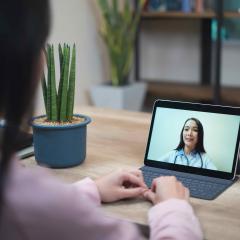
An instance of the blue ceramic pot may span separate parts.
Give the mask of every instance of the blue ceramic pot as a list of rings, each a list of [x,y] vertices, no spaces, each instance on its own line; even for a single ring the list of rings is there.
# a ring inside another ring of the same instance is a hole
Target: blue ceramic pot
[[[36,160],[39,164],[43,164],[53,168],[63,168],[70,167],[81,164],[85,160],[86,154],[86,144],[87,126],[91,121],[90,117],[83,115],[73,115],[84,118],[83,122],[76,124],[71,124],[63,126],[46,126],[34,123],[34,120],[44,116],[39,116],[33,119],[32,125],[33,129],[33,137],[35,156]]]

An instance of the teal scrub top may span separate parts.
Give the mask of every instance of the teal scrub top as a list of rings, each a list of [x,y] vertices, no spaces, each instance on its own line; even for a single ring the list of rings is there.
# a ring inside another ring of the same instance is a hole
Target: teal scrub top
[[[188,166],[202,168],[213,170],[217,170],[216,166],[213,164],[209,157],[206,153],[200,153],[196,151],[195,150],[188,154],[185,154],[184,150],[182,149],[180,150],[175,150],[171,151],[158,159],[158,161],[161,161],[169,163],[176,163],[176,164]]]

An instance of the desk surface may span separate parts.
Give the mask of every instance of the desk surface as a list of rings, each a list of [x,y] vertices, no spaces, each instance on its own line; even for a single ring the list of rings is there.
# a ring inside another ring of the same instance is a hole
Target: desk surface
[[[151,114],[101,109],[89,107],[83,107],[78,110],[82,113],[92,117],[92,123],[88,125],[87,152],[87,157],[85,161],[82,165],[72,168],[66,169],[50,170],[64,181],[71,182],[79,180],[87,176],[95,178],[118,168],[138,168],[142,166],[150,122]],[[204,233],[206,239],[240,239],[240,180],[213,201],[209,201],[192,198],[190,200],[196,213],[200,220]],[[140,199],[135,200],[126,200],[111,204],[106,204],[102,206],[106,212],[131,221],[143,224],[147,224],[147,213],[152,204]],[[33,157],[23,160],[24,164],[30,166],[37,165]]]

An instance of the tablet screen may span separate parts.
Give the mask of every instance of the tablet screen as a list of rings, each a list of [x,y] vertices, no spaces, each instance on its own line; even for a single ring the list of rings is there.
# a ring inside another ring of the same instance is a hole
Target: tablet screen
[[[240,116],[235,113],[230,115],[230,112],[224,113],[224,109],[221,108],[214,111],[214,107],[199,109],[190,109],[197,107],[194,104],[184,110],[184,105],[174,108],[174,104],[169,107],[159,105],[155,107],[152,121],[151,132],[149,136],[149,141],[146,159],[152,161],[187,167],[231,173],[233,169],[234,161],[238,152]]]

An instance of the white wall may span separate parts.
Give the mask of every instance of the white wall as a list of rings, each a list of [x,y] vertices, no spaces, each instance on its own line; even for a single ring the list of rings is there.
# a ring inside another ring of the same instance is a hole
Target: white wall
[[[175,82],[200,83],[200,21],[191,19],[189,20],[158,19],[160,20],[148,21],[144,21],[142,26],[140,46],[141,46],[141,77],[144,79],[149,79],[153,81],[160,79]],[[240,56],[240,41],[227,41],[223,43],[222,54],[222,69],[221,73],[222,75],[221,84],[224,86],[236,86],[240,87],[240,72],[239,68]]]
[[[240,41],[229,41],[229,43],[227,43],[227,42],[223,44],[222,59],[222,73],[221,71],[222,77],[222,85],[225,86],[233,86],[240,87],[240,70],[239,66],[240,58]]]
[[[200,81],[200,53],[199,49],[200,45],[200,25],[198,21],[180,20],[162,20],[144,21],[142,25],[140,37],[141,71],[141,77],[144,79],[158,80],[158,79],[176,82],[187,82],[196,83]]]

